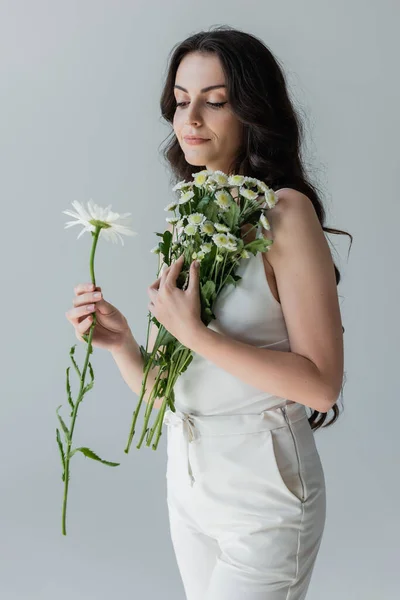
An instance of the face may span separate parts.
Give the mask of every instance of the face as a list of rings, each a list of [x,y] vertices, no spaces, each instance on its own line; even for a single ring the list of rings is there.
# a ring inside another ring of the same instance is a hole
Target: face
[[[186,55],[182,60],[176,73],[174,93],[177,105],[174,116],[173,126],[176,136],[188,163],[195,166],[204,166],[209,170],[220,170],[229,175],[229,167],[238,153],[241,144],[242,124],[231,110],[226,87],[218,87],[214,89],[204,90],[210,86],[226,85],[225,77],[218,56],[214,54],[204,55],[194,52]],[[201,143],[191,144],[184,136],[197,136],[208,140]]]

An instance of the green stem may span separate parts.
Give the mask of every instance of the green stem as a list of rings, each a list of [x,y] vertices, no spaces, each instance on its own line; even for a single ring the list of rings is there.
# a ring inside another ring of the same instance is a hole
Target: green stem
[[[86,372],[88,367],[90,354],[92,353],[92,340],[94,331],[94,327],[96,323],[96,312],[93,315],[93,321],[91,325],[88,339],[88,343],[84,366],[81,375],[79,392],[72,415],[71,424],[65,455],[64,478],[64,493],[62,511],[62,534],[66,536],[66,521],[67,503],[69,484],[69,465],[73,433],[77,416],[79,405],[83,398],[83,392],[85,381]],[[101,228],[97,226],[95,232],[92,232],[93,238],[90,260],[90,272],[92,282],[96,287],[94,271],[94,256]]]

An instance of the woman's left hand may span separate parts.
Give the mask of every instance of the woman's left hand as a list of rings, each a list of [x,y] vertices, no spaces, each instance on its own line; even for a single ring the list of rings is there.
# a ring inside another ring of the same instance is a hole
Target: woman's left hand
[[[150,299],[148,309],[169,332],[184,345],[189,348],[190,340],[197,330],[204,325],[201,320],[201,306],[199,290],[199,269],[195,265],[196,260],[191,263],[189,274],[189,283],[185,291],[179,289],[176,285],[177,278],[182,269],[183,261],[183,254],[168,267],[167,267],[159,278],[147,288]]]

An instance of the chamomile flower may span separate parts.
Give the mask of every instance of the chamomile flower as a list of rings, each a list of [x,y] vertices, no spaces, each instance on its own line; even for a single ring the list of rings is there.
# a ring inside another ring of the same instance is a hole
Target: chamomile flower
[[[225,190],[220,190],[215,193],[215,201],[218,206],[223,210],[228,210],[231,204],[231,197],[229,193]]]
[[[160,248],[158,246],[158,245],[154,247],[149,251],[155,254],[159,254],[160,252]]]
[[[205,254],[211,252],[212,248],[212,243],[210,242],[206,242],[208,243],[203,243],[200,247],[201,251]]]
[[[187,216],[188,222],[196,226],[199,226],[206,218],[204,214],[200,213],[193,213]]]
[[[271,229],[270,224],[267,218],[264,214],[261,214],[260,218],[259,220],[261,224],[264,228],[264,229],[269,230]]]
[[[179,220],[179,217],[168,217],[167,216],[166,221],[172,224],[177,224]]]
[[[193,179],[194,177],[194,182],[193,182],[196,187],[202,187],[206,182],[209,176],[210,172],[210,171],[206,169],[192,174]]]
[[[193,186],[193,182],[188,182],[184,180],[183,180],[179,182],[172,188],[172,191],[176,191],[181,190],[187,188],[189,188]]]
[[[205,221],[201,224],[200,229],[201,233],[205,233],[205,234],[210,236],[214,234],[215,230],[214,224],[211,221],[207,220],[209,221]]]
[[[167,205],[164,209],[166,211],[174,211],[177,206],[178,205],[176,201],[173,202]]]
[[[210,176],[209,179],[216,182],[221,187],[229,185],[228,180],[228,176],[223,172],[219,170],[215,170]]]
[[[197,227],[194,225],[189,223],[184,227],[184,231],[186,235],[193,236],[197,231]]]
[[[215,229],[219,232],[227,232],[231,229],[226,225],[221,223],[215,222],[214,225]]]
[[[231,186],[242,186],[246,177],[239,175],[233,175],[228,177],[228,184]]]
[[[255,200],[258,196],[259,194],[253,191],[242,186],[242,187],[239,188],[239,194],[249,200]]]
[[[246,259],[250,258],[250,254],[246,249],[242,249],[242,251],[240,253],[240,257]]]
[[[273,208],[275,206],[279,199],[278,195],[270,188],[268,188],[268,189],[264,194],[269,208]]]
[[[212,239],[216,246],[222,248],[220,247],[225,248],[228,244],[228,238],[226,234],[224,233],[217,233],[212,236]]]
[[[246,187],[251,187],[258,186],[260,180],[259,180],[255,178],[246,176],[245,178],[244,176],[244,185],[248,186]]]
[[[111,204],[104,208],[96,204],[90,199],[87,203],[87,209],[78,201],[73,201],[72,204],[76,211],[66,210],[61,212],[75,218],[75,221],[68,221],[65,226],[65,229],[75,225],[82,225],[84,227],[77,237],[78,240],[85,231],[95,232],[96,228],[100,228],[99,237],[104,237],[104,239],[113,243],[117,243],[119,238],[123,246],[124,242],[120,234],[129,235],[133,236],[138,234],[121,222],[127,220],[131,213],[127,213],[121,214],[111,211]]]
[[[192,190],[189,190],[189,191],[182,193],[178,201],[179,205],[183,204],[187,202],[196,195],[194,193]]]
[[[269,188],[268,187],[262,180],[258,180],[257,187],[260,193],[263,193],[267,192]]]

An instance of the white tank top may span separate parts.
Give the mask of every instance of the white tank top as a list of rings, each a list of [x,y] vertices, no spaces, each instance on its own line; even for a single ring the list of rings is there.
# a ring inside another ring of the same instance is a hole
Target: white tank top
[[[265,273],[262,253],[258,252],[246,259],[242,259],[234,272],[242,278],[235,286],[229,285],[222,289],[212,308],[216,318],[209,323],[208,328],[248,344],[280,351],[290,351],[290,345],[286,326],[281,306],[272,293]],[[197,415],[210,415],[259,413],[265,410],[292,403],[292,401],[266,392],[246,383],[202,356],[193,351],[193,359],[185,372],[180,375],[174,386],[175,400],[175,407],[179,410]],[[257,231],[257,236],[261,228],[260,224]]]

